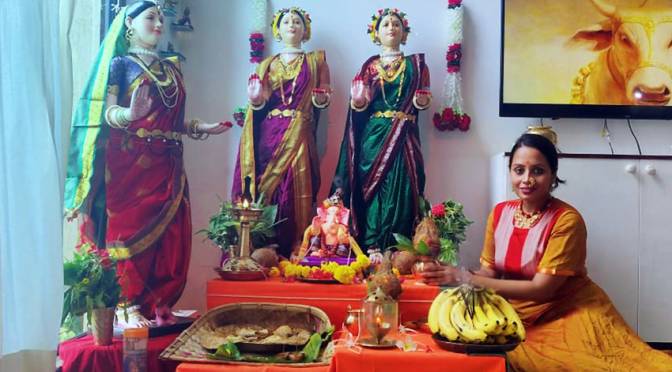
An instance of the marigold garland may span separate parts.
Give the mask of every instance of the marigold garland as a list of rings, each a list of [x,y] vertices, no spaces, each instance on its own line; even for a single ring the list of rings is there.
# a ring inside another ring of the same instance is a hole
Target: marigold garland
[[[446,55],[447,67],[446,69],[447,73],[444,85],[444,107],[442,111],[438,112],[433,115],[433,123],[436,128],[441,131],[458,129],[462,131],[466,131],[470,129],[471,118],[462,110],[463,103],[461,89],[461,76],[460,67],[462,55],[463,27],[463,13],[462,0],[448,0],[448,22],[451,33],[449,36],[449,46]]]
[[[348,265],[340,265],[335,262],[324,262],[319,266],[306,266],[292,263],[289,261],[281,261],[278,267],[280,274],[285,278],[309,278],[313,276],[318,276],[323,279],[328,279],[321,276],[328,276],[338,281],[343,284],[349,284],[353,283],[356,277],[369,267],[370,263],[369,259],[364,255],[359,255],[356,260]]]

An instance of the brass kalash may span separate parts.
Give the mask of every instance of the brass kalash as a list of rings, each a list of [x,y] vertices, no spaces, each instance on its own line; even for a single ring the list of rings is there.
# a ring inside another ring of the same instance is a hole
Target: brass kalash
[[[265,273],[261,265],[260,265],[250,257],[251,251],[251,241],[250,236],[251,224],[256,223],[261,217],[263,210],[255,206],[253,202],[253,198],[250,192],[250,185],[251,179],[249,176],[245,178],[245,190],[239,202],[235,204],[233,211],[240,223],[238,256],[235,256],[236,251],[231,251],[232,256],[223,263],[220,271],[220,275],[223,279],[230,280],[246,281],[255,280],[262,280],[266,279]]]

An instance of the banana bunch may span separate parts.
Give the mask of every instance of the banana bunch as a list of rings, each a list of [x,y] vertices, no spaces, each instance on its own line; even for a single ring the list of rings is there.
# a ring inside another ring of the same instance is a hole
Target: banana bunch
[[[432,333],[439,334],[451,342],[491,344],[502,344],[521,341],[525,340],[525,330],[520,318],[510,303],[490,289],[483,289],[464,285],[459,287],[443,290],[435,299],[430,308],[428,316],[428,324]]]

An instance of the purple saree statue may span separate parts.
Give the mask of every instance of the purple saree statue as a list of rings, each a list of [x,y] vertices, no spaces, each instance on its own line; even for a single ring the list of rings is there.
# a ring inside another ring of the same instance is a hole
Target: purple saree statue
[[[286,220],[276,228],[280,253],[288,258],[299,245],[303,230],[310,223],[320,181],[319,164],[315,141],[315,132],[319,109],[326,108],[329,103],[329,71],[323,51],[305,52],[298,47],[310,37],[310,16],[304,11],[297,8],[279,10],[275,15],[273,23],[273,34],[286,44],[282,52],[261,62],[256,73],[251,76],[248,85],[249,108],[245,119],[233,181],[232,198],[237,199],[242,192],[241,186],[246,175],[251,177],[251,191],[256,200],[264,194],[264,204],[278,204],[278,219]]]

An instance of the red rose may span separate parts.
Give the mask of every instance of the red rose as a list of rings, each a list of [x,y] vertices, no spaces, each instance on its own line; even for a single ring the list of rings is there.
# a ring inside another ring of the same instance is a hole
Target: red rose
[[[459,121],[458,128],[462,131],[468,131],[470,127],[470,124],[471,120],[468,114],[462,114],[460,119]]]
[[[445,123],[452,121],[454,117],[454,113],[452,109],[450,108],[446,108],[443,110],[442,117],[442,121]]]
[[[434,205],[431,210],[432,216],[435,218],[441,218],[445,217],[445,207],[442,202],[441,204]]]
[[[437,129],[441,130],[441,114],[437,112],[433,114],[432,120],[433,124]]]
[[[112,262],[110,258],[109,253],[106,249],[96,249],[96,251],[91,253],[96,254],[100,257],[100,261],[101,265],[104,269],[108,269],[112,267]]]
[[[453,8],[457,7],[461,5],[462,0],[448,0],[448,7],[452,9]]]

